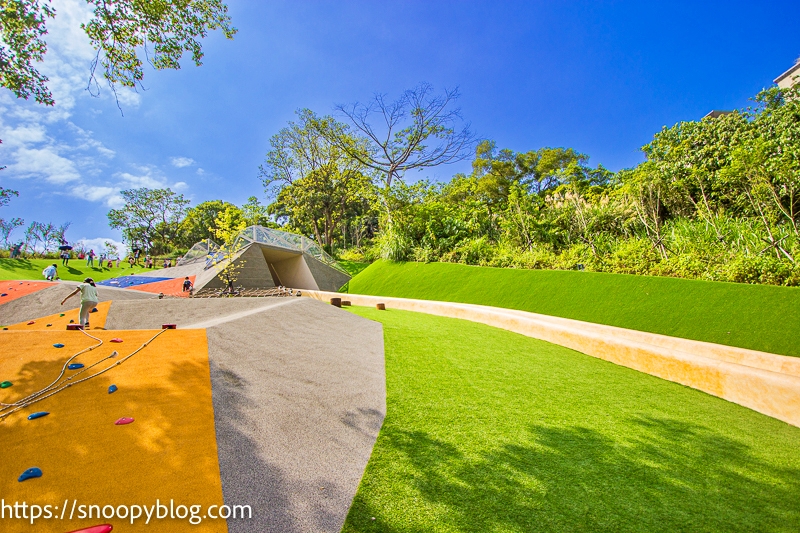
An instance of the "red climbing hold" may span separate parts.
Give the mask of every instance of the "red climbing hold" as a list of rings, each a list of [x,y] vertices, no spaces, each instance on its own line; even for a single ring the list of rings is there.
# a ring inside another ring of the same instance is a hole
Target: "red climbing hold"
[[[35,324],[35,321],[31,320],[33,321],[29,321],[27,324],[27,325],[31,325]]]
[[[125,425],[130,424],[134,422],[133,418],[126,417],[122,417],[115,422],[115,425]]]
[[[108,533],[112,532],[113,528],[110,524],[105,524],[101,525],[93,526],[92,527],[76,530],[69,532],[70,533]]]
[[[123,341],[122,339],[118,338],[112,338],[110,341],[110,342],[115,343],[122,343]]]

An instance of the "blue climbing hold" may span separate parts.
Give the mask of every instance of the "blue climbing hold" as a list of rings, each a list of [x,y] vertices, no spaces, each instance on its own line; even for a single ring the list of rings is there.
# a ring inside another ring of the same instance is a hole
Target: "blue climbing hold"
[[[4,297],[7,296],[7,293],[2,293],[1,295],[0,293],[0,297]]]
[[[61,343],[56,343],[52,345],[54,346],[52,347],[59,348],[63,348],[65,345]]]
[[[113,384],[109,386],[108,391],[109,394],[116,392],[118,389],[116,385]]]
[[[98,309],[95,307],[96,308],[92,308],[92,311],[91,309],[90,313],[94,313],[98,312]]]
[[[49,412],[37,412],[28,416],[28,420],[32,420],[46,416],[50,414]]]
[[[38,478],[42,476],[42,471],[38,468],[34,467],[26,470],[19,476],[18,481],[21,482],[33,478]]]
[[[79,369],[84,367],[84,365],[80,363],[74,363],[68,365],[68,369],[73,370]]]

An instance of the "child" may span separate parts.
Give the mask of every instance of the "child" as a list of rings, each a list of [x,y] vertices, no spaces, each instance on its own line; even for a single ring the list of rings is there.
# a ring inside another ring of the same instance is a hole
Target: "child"
[[[191,295],[193,288],[193,284],[189,277],[188,276],[184,278],[183,287],[183,292],[187,292],[188,291]]]
[[[53,264],[43,269],[42,273],[45,277],[47,281],[52,281],[57,278],[57,264]]]

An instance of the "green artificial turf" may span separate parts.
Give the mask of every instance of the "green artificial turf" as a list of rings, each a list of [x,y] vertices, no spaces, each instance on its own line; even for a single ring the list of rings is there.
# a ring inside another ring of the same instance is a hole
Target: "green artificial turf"
[[[470,303],[515,309],[685,338],[710,342],[786,355],[800,356],[800,288],[713,282],[671,278],[584,272],[488,268],[446,263],[391,263],[381,261],[374,263],[350,281],[347,292],[353,293]]]
[[[701,392],[534,339],[476,323],[402,311],[352,308],[353,313],[384,323],[388,413],[343,529],[347,533],[384,532],[721,532],[800,532],[800,432],[797,428]]]
[[[0,258],[0,280],[15,280],[19,279],[30,280],[45,280],[42,274],[43,268],[56,263],[59,278],[63,280],[82,281],[87,277],[92,277],[95,281],[99,281],[125,275],[135,274],[143,272],[151,272],[157,269],[146,269],[139,265],[131,269],[129,264],[122,262],[119,268],[97,267],[99,261],[95,260],[95,267],[91,268],[86,266],[86,260],[72,259],[66,267],[62,265],[60,259],[18,259]]]

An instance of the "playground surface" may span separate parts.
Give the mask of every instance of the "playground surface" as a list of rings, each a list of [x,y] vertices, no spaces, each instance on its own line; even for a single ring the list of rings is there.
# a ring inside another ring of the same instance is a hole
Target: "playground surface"
[[[89,505],[149,505],[167,501],[206,509],[217,505],[249,506],[253,515],[245,519],[159,520],[155,524],[123,519],[4,521],[1,530],[61,533],[109,522],[118,531],[345,532],[488,531],[797,531],[800,527],[800,457],[800,429],[715,397],[555,345],[477,323],[397,310],[340,309],[310,298],[167,298],[132,287],[97,286],[100,300],[88,331],[65,331],[77,303],[59,305],[76,284],[61,281],[0,305],[0,376],[11,385],[0,390],[0,435],[9,459],[0,464],[0,486],[5,500],[61,505],[66,501]],[[31,404],[30,395],[55,384],[56,393]],[[40,468],[42,476],[17,482],[23,471]],[[26,417],[39,411],[49,414],[30,420]]]
[[[291,298],[207,299],[159,299],[156,294],[98,286],[101,302],[87,332],[65,330],[76,309],[59,303],[75,284],[59,283],[0,306],[0,321],[9,328],[0,332],[0,380],[11,384],[0,392],[6,415],[0,425],[6,458],[0,466],[0,489],[5,500],[63,506],[65,500],[88,505],[154,505],[156,501],[199,506],[203,511],[217,504],[250,506],[252,516],[242,519],[204,519],[197,526],[186,519],[167,519],[146,525],[145,520],[109,519],[17,520],[4,520],[2,530],[62,532],[108,523],[120,531],[340,531],[385,413],[382,326],[311,299]],[[52,395],[18,409],[15,404],[50,386]],[[41,477],[18,481],[20,474],[33,467],[41,469]],[[178,323],[178,329],[160,329],[163,323]],[[30,420],[26,417],[39,411],[49,414]],[[66,368],[67,363],[85,365],[74,369]],[[71,358],[91,345],[97,347]]]

